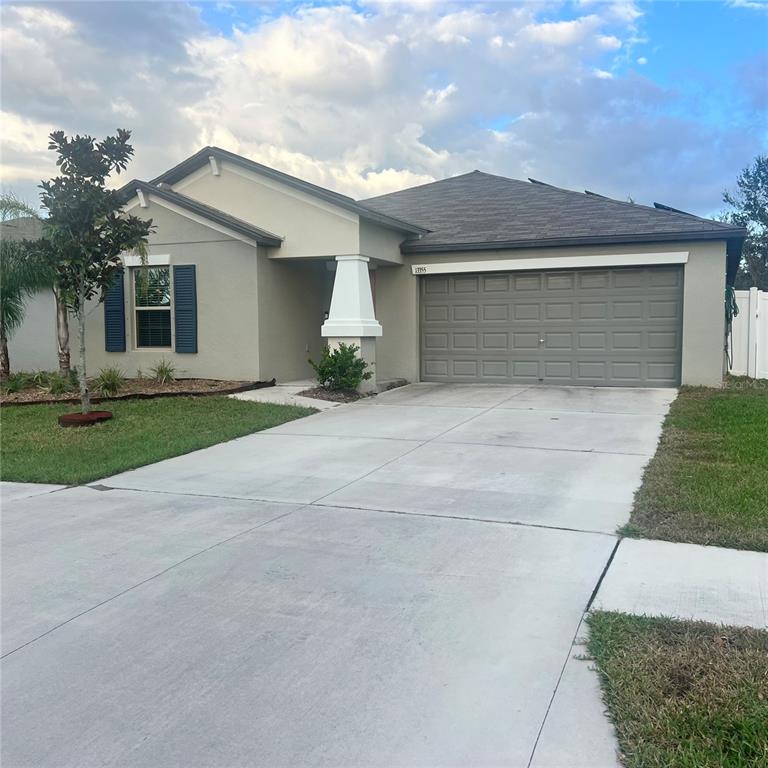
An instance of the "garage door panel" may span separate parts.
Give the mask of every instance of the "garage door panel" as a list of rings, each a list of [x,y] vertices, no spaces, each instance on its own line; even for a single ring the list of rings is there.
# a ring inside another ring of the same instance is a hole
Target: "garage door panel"
[[[478,305],[475,304],[471,305],[458,305],[453,307],[452,318],[454,322],[476,322],[478,319]]]
[[[421,277],[422,313],[422,379],[429,381],[478,381],[637,386],[673,386],[679,382],[682,335],[682,296],[683,274],[681,267],[628,268],[521,273],[433,276]]]
[[[539,304],[532,304],[528,303],[524,304],[520,303],[515,303],[513,307],[514,311],[514,319],[517,321],[528,321],[532,320],[537,321],[540,319],[540,312],[541,308]]]

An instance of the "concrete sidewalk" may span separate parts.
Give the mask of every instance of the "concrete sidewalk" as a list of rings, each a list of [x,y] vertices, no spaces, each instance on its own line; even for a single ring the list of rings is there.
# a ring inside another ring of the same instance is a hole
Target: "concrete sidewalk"
[[[735,550],[716,547],[651,540],[622,539],[602,583],[592,607],[599,610],[618,611],[640,615],[663,616],[758,628],[768,628],[768,553]]]

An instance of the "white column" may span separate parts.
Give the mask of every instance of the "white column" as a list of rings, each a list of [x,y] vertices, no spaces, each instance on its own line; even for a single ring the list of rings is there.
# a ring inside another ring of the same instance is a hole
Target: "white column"
[[[321,334],[332,348],[341,343],[357,345],[360,349],[360,355],[369,365],[368,369],[373,375],[369,380],[363,381],[360,387],[361,391],[373,391],[376,387],[375,358],[375,338],[382,336],[382,327],[375,317],[368,267],[369,258],[361,255],[336,256],[336,270],[329,314],[321,329]]]

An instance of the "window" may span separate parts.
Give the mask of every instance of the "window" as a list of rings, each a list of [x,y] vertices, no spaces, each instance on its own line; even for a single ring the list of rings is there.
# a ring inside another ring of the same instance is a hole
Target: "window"
[[[139,267],[133,269],[134,299],[136,339],[136,347],[171,347],[172,341],[171,318],[171,288],[170,267],[165,266],[157,267]]]

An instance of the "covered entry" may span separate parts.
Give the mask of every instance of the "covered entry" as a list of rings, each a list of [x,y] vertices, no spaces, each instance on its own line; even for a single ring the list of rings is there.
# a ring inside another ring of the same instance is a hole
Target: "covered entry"
[[[420,278],[421,358],[421,379],[427,381],[666,387],[680,384],[683,299],[683,266],[653,266],[518,272],[498,272],[427,275]]]

